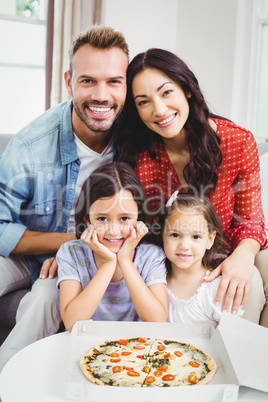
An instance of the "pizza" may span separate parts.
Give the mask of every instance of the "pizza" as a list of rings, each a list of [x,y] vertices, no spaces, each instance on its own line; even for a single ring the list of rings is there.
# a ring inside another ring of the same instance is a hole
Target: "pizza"
[[[133,337],[106,341],[93,347],[80,361],[80,368],[87,379],[93,383],[101,385],[129,387],[148,387],[155,386],[164,387],[200,384],[207,384],[213,377],[217,369],[217,364],[210,356],[201,350],[189,344],[170,340],[154,339],[146,337]]]

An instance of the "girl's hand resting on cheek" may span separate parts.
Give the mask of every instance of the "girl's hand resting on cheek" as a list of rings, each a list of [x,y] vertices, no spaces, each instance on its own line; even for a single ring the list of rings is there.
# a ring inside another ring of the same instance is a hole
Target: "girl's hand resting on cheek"
[[[93,225],[87,223],[88,226],[81,236],[81,240],[86,244],[87,244],[89,248],[101,258],[103,262],[116,262],[116,254],[111,251],[101,243],[100,243],[98,239],[97,232]]]
[[[130,226],[129,233],[129,237],[125,239],[124,243],[119,251],[117,255],[119,261],[123,259],[132,259],[133,254],[135,250],[135,249],[142,238],[148,233],[148,229],[146,225],[141,221],[139,221],[134,223]]]

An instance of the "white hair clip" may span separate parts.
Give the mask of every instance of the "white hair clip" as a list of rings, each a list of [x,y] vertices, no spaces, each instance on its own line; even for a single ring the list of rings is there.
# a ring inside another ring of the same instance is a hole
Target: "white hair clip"
[[[179,192],[177,189],[170,197],[167,202],[166,205],[167,208],[171,206],[175,199],[176,199]]]

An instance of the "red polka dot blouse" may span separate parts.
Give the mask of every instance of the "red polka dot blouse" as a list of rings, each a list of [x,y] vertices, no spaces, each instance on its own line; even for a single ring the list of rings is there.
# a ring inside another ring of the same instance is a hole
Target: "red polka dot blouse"
[[[216,119],[213,119],[217,125],[217,132],[221,141],[221,147],[223,158],[222,163],[218,172],[218,182],[214,193],[211,197],[211,201],[215,208],[221,220],[225,235],[231,242],[234,249],[242,239],[251,238],[259,242],[262,248],[266,245],[267,241],[263,211],[262,211],[260,171],[259,156],[256,142],[251,132],[228,121]],[[175,191],[180,185],[175,171],[162,142],[157,142],[156,153],[156,159],[152,160],[147,151],[142,152],[139,156],[135,169],[146,191],[152,210],[157,209],[161,203]]]

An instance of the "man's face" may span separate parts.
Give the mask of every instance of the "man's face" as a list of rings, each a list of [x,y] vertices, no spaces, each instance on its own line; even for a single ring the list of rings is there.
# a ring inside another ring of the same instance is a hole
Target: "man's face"
[[[74,54],[73,61],[72,77],[69,76],[69,72],[66,73],[65,79],[69,94],[72,96],[74,106],[72,120],[74,131],[78,137],[82,138],[84,134],[94,136],[94,133],[108,133],[115,120],[121,112],[124,106],[127,88],[126,83],[126,73],[128,62],[126,55],[122,50],[116,47],[108,49],[98,49],[94,48],[89,45],[84,45]]]

